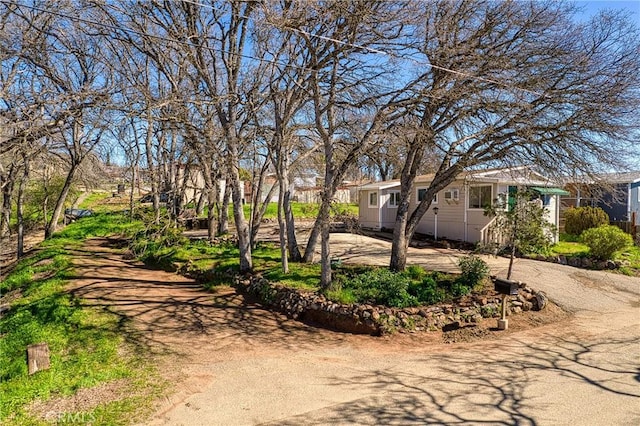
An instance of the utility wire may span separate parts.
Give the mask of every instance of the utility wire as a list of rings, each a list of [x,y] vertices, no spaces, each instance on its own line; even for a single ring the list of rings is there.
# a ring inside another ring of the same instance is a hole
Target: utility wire
[[[35,6],[16,3],[0,0],[0,2],[6,5],[14,5],[68,19],[117,31],[122,31],[158,40],[185,45],[191,47],[197,47],[193,43],[186,41],[155,35],[125,27],[121,27],[101,22],[97,22],[76,16],[72,16]],[[422,62],[413,58],[407,58],[411,61],[417,64],[429,67],[462,76],[466,78],[482,81],[498,85],[507,88],[524,92],[538,96],[545,96],[538,92],[505,83],[495,80],[473,75],[471,74],[442,67],[429,63]],[[263,58],[259,58],[248,54],[232,52],[222,49],[218,49],[207,46],[200,46],[204,49],[214,53],[224,53],[230,55],[237,55],[246,59],[250,59],[264,63],[311,72],[317,72],[317,70],[302,66],[289,64]],[[289,30],[302,33],[311,37],[315,37],[356,48],[405,60],[408,59],[393,53],[371,48],[312,33],[299,29],[285,27]],[[226,12],[225,10],[191,0],[181,0],[181,1],[219,11]],[[378,86],[392,91],[399,89],[378,84]],[[254,18],[244,15],[238,16],[245,19],[254,19]]]
[[[313,33],[300,29],[287,26],[285,29],[303,34],[307,36],[337,43],[342,45],[356,48],[378,54],[390,56],[399,59],[408,59],[419,65],[426,66],[436,69],[476,80],[490,83],[502,86],[507,88],[521,91],[538,96],[543,96],[543,94],[535,91],[499,81],[463,72],[421,61],[410,57],[406,58],[392,52],[388,52],[381,50],[340,40],[333,38]],[[209,5],[192,0],[180,0],[183,2],[203,7],[222,12],[226,12],[225,10]],[[255,20],[253,16],[239,15],[240,18]],[[267,21],[267,23],[275,27],[277,26]]]

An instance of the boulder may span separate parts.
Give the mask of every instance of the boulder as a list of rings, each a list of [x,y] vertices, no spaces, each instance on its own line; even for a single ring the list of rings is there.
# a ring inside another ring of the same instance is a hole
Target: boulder
[[[533,306],[534,310],[539,311],[545,309],[546,306],[548,302],[548,298],[544,292],[540,291],[536,293]]]

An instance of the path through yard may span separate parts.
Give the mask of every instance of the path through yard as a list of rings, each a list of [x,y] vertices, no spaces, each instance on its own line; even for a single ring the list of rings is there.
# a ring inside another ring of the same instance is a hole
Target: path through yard
[[[343,334],[312,327],[264,310],[227,288],[215,293],[204,292],[196,283],[175,274],[147,269],[133,260],[124,260],[110,240],[90,240],[76,256],[77,277],[72,283],[72,291],[90,304],[108,305],[129,321],[131,341],[148,347],[161,365],[162,374],[172,382],[171,394],[158,404],[158,410],[148,424],[164,425],[325,424],[456,424],[587,425],[640,424],[640,279],[522,260],[516,264],[516,277],[544,290],[573,315],[562,322],[521,331],[494,332],[485,339],[469,343],[443,344],[439,333],[390,336],[381,338]],[[334,251],[345,258],[365,247],[371,263],[388,256],[388,246],[360,238],[356,244],[336,237]],[[454,251],[424,251],[421,263],[447,263],[458,254]],[[495,271],[505,267],[498,259],[493,265]],[[420,253],[412,252],[414,262]]]

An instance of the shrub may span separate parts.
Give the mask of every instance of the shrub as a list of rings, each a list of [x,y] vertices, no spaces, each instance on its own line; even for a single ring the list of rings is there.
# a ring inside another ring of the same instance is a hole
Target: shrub
[[[458,264],[461,271],[459,282],[465,286],[472,288],[474,287],[484,280],[489,275],[489,267],[487,263],[477,256],[473,255],[465,256],[459,259]],[[456,295],[454,291],[455,296],[463,295],[461,294]],[[453,291],[453,285],[452,287],[452,293]]]
[[[343,284],[343,289],[351,289],[354,296],[358,301],[384,305],[392,307],[406,307],[419,305],[416,297],[409,294],[407,290],[411,281],[409,277],[401,273],[396,273],[386,269],[382,268],[368,271],[364,273],[354,277]]]
[[[627,247],[632,245],[633,241],[631,236],[615,226],[607,225],[585,230],[581,236],[581,241],[590,248],[590,254],[595,258],[603,260],[611,259],[614,253]]]
[[[416,265],[411,265],[407,267],[406,268],[405,272],[407,276],[408,276],[413,280],[421,280],[426,274],[426,272],[424,268],[420,266]]]
[[[444,288],[438,287],[436,280],[431,276],[427,276],[421,281],[415,281],[410,284],[408,288],[408,293],[413,296],[416,297],[421,304],[435,304],[445,301],[447,296]]]
[[[580,207],[576,208],[571,208],[565,211],[565,232],[574,235],[581,235],[585,230],[609,224],[609,218],[606,212],[602,209],[598,207]]]

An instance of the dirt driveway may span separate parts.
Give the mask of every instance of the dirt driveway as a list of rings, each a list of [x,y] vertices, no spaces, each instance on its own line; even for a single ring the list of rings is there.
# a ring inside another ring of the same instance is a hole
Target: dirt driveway
[[[518,260],[515,277],[543,290],[564,307],[576,313],[569,320],[524,331],[494,332],[484,341],[445,345],[435,332],[379,338],[343,334],[315,328],[264,310],[236,295],[231,288],[208,294],[188,279],[173,274],[145,269],[136,262],[126,260],[105,240],[91,240],[77,258],[78,279],[72,283],[75,293],[90,303],[112,306],[131,321],[133,339],[156,353],[164,375],[174,384],[171,396],[159,402],[156,414],[144,424],[168,425],[323,424],[445,424],[601,425],[640,423],[639,359],[640,349],[640,279],[600,272],[584,271],[560,265]],[[388,243],[348,234],[332,234],[332,251],[345,261],[388,262]],[[451,266],[460,252],[422,250],[410,254],[411,261],[427,265]],[[492,268],[498,272],[506,267],[505,259],[492,259]]]

